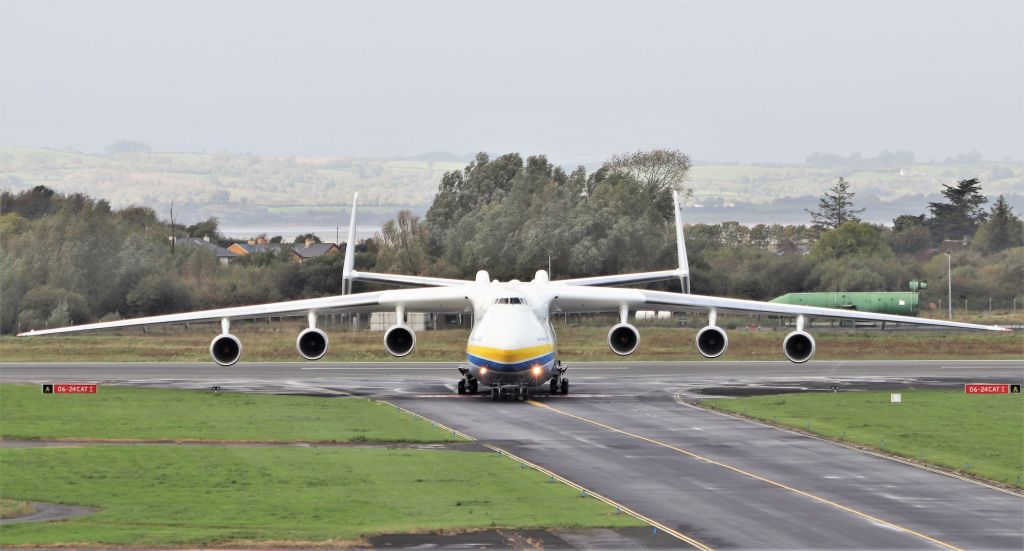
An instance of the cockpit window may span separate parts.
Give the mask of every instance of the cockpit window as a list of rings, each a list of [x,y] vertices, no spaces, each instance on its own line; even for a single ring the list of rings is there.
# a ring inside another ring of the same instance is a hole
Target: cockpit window
[[[508,297],[506,298],[498,298],[495,303],[498,304],[526,304],[525,299],[520,297]]]

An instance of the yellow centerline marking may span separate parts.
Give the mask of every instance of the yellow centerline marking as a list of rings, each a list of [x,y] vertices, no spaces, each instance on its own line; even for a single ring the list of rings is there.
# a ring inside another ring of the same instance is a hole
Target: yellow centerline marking
[[[714,551],[710,547],[693,538],[645,516],[613,500],[591,490],[541,466],[524,459],[492,444],[484,443],[483,446],[524,464],[563,483],[618,509],[627,514],[645,522],[674,537],[689,544],[702,551]],[[396,408],[401,411],[420,418],[438,427],[471,441],[477,441],[477,439],[434,420],[385,400],[380,400],[380,402]]]
[[[681,406],[742,421],[824,442],[860,453],[900,463],[908,466],[960,480],[1017,497],[1024,497],[1022,493],[1009,489],[1000,487],[927,465],[913,462],[905,458],[855,446],[842,441],[832,440],[824,436],[813,433],[801,431],[794,427],[771,424],[767,422],[726,411],[707,408],[687,403],[678,391],[673,396],[675,402]]]
[[[527,402],[537,407],[544,408],[559,414],[580,420],[605,429],[669,449],[701,461],[724,468],[737,473],[766,483],[847,512],[905,533],[913,535],[935,544],[951,550],[962,551],[960,548],[903,526],[879,518],[850,507],[744,470],[703,456],[667,443],[616,428],[594,420],[586,418],[532,400]]]

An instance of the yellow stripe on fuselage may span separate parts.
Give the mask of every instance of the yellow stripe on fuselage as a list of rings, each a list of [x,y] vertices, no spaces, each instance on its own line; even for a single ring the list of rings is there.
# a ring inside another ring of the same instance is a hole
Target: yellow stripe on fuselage
[[[474,345],[467,345],[467,353],[485,359],[501,363],[517,363],[547,354],[553,352],[554,348],[552,344],[547,344],[510,350]]]

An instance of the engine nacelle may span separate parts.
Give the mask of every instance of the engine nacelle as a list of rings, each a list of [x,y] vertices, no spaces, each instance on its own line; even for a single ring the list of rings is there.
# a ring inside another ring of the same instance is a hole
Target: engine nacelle
[[[629,324],[621,323],[612,327],[608,334],[607,338],[610,349],[615,353],[622,356],[630,355],[638,348],[640,341],[640,336],[638,331],[635,326]]]
[[[725,353],[728,347],[728,340],[727,333],[722,329],[716,326],[709,325],[703,328],[697,333],[695,341],[698,352],[703,356],[707,358],[716,358]]]
[[[398,357],[402,357],[411,353],[415,347],[416,341],[415,333],[412,329],[405,325],[396,325],[391,327],[385,332],[384,339],[385,348],[392,355]]]
[[[328,348],[328,338],[325,332],[316,328],[308,328],[300,332],[296,340],[296,348],[299,355],[306,360],[317,360],[321,358],[325,355]]]
[[[803,363],[811,359],[815,351],[815,341],[811,335],[803,331],[795,331],[788,334],[785,338],[783,344],[783,349],[786,356],[791,362],[798,363]]]
[[[221,366],[228,366],[232,365],[238,361],[241,355],[242,347],[240,340],[232,334],[225,333],[219,335],[212,340],[210,346],[210,353],[214,361]]]

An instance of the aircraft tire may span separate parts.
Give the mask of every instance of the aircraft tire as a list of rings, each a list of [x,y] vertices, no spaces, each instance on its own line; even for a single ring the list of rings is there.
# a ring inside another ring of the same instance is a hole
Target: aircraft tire
[[[473,394],[477,394],[478,392],[478,383],[476,379],[473,379],[469,381],[468,385],[468,389],[469,393]]]
[[[464,379],[460,380],[459,379],[457,390],[459,395],[467,393],[466,392],[466,382]]]
[[[521,389],[521,394],[520,396],[522,401],[524,402],[528,401],[529,397],[529,393],[528,389],[524,387],[524,388]]]
[[[491,392],[491,397],[492,401],[497,401],[499,398],[500,390],[496,387],[492,387]]]
[[[564,395],[568,394],[569,390],[569,383],[568,379],[562,378],[560,388],[560,392],[563,396]]]
[[[558,380],[553,378],[550,382],[549,385],[549,394],[557,394],[559,389]]]

